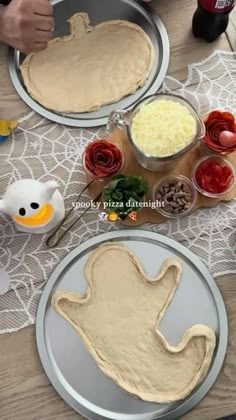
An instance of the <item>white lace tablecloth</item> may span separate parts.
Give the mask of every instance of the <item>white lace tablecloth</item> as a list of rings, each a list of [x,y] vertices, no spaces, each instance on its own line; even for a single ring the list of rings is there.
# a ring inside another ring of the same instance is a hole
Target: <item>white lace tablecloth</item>
[[[45,284],[51,273],[64,256],[77,245],[91,237],[116,228],[114,224],[100,221],[97,213],[94,209],[81,220],[55,249],[47,249],[45,242],[46,235],[32,235],[17,232],[7,216],[0,214],[0,283],[5,271],[10,277],[10,290],[0,297],[0,333],[12,332],[34,323],[39,300]],[[20,178],[32,178],[44,181],[51,179],[57,180],[66,203],[66,208],[69,209],[73,200],[85,184],[85,177],[81,163],[81,156],[85,145],[95,138],[103,135],[105,128],[93,129],[73,129],[53,123],[32,112],[21,120],[19,126],[12,137],[0,145],[1,164],[0,169],[0,197],[4,192],[8,185]],[[142,227],[168,236],[184,244],[201,258],[215,276],[222,274],[236,272],[236,199],[228,203],[222,203],[211,209],[200,209],[190,216],[177,220],[171,220],[160,225],[146,225]],[[170,77],[166,77],[163,87],[164,91],[177,93],[187,98],[196,108],[200,114],[204,114],[211,109],[220,108],[236,113],[236,54],[227,52],[217,51],[206,60],[189,66],[187,82],[182,83]]]

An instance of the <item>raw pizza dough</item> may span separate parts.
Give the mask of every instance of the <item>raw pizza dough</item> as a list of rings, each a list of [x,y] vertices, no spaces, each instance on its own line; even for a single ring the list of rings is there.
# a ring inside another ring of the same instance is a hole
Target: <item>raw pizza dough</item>
[[[115,20],[102,23],[94,27],[90,26],[88,14],[84,13],[77,13],[69,19],[71,34],[61,38],[56,38],[49,43],[46,50],[31,54],[26,58],[21,66],[21,73],[26,87],[30,95],[37,101],[45,107],[56,111],[74,113],[99,110],[104,105],[116,102],[126,96],[135,92],[139,87],[143,86],[150,73],[154,56],[154,51],[151,41],[144,31],[137,25],[127,21]]]
[[[185,398],[205,376],[210,366],[215,346],[215,334],[207,325],[195,325],[186,330],[180,343],[175,347],[171,346],[157,328],[159,323],[172,299],[181,278],[182,270],[180,262],[176,259],[169,259],[165,260],[156,278],[149,278],[144,271],[143,267],[132,252],[122,244],[116,243],[108,243],[99,247],[91,253],[85,266],[85,274],[88,284],[88,289],[84,295],[68,292],[57,292],[52,299],[52,304],[55,310],[71,324],[82,339],[88,350],[102,371],[126,391],[146,401],[162,403],[179,400]],[[173,330],[175,327],[175,320],[173,320]]]

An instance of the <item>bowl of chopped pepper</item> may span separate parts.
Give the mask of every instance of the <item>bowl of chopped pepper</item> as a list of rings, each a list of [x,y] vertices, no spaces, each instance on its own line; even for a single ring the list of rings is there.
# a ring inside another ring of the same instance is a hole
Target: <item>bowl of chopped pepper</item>
[[[233,167],[230,162],[225,159],[221,156],[217,155],[209,155],[211,156],[204,157],[198,160],[192,171],[192,181],[196,189],[202,194],[208,197],[216,198],[225,195],[231,191],[235,184],[235,172]]]

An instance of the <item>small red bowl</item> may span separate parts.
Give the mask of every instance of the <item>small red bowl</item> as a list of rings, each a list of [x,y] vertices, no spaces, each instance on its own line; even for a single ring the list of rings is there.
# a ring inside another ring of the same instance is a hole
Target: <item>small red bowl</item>
[[[212,155],[210,156],[204,157],[197,161],[193,169],[192,174],[192,181],[196,189],[203,195],[208,197],[215,198],[224,196],[230,192],[233,188],[235,184],[235,171],[233,167],[227,160],[222,157],[218,155]],[[196,178],[196,174],[200,167],[207,163],[208,162],[216,162],[219,166],[223,167],[225,166],[229,168],[232,174],[232,178],[227,188],[223,191],[218,193],[209,191],[204,189],[202,186],[200,186]]]

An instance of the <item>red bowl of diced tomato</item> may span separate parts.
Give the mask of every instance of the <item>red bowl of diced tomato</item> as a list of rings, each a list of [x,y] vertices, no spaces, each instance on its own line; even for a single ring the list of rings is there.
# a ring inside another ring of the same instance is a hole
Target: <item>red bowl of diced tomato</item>
[[[213,155],[204,157],[198,160],[192,171],[192,181],[196,189],[202,194],[208,197],[216,198],[225,195],[231,191],[235,184],[235,172],[233,167],[230,162],[225,159],[221,156],[217,155]]]

